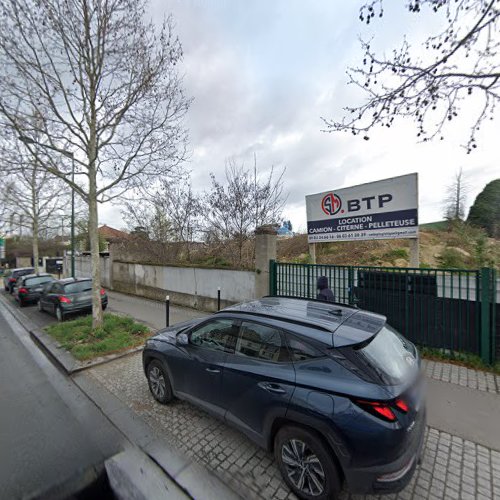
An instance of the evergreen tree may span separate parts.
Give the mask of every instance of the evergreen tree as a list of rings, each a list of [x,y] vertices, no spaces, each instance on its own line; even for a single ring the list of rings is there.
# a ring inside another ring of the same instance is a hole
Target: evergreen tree
[[[500,179],[496,179],[487,184],[481,193],[477,197],[470,210],[467,222],[485,229],[488,235],[495,238],[500,238]]]

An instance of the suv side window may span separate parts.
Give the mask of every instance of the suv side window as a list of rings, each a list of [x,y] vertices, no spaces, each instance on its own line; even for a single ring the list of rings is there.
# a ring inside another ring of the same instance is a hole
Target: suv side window
[[[214,350],[219,350],[227,352],[233,352],[238,334],[238,327],[233,319],[219,319],[207,322],[191,331],[190,336],[190,343],[196,346],[207,348]]]
[[[281,333],[278,329],[252,322],[244,321],[241,326],[239,339],[236,348],[236,353],[250,357],[268,361],[279,362],[289,361],[289,353],[282,339]]]
[[[295,337],[291,335],[287,334],[286,336],[288,344],[292,357],[292,361],[301,361],[318,358],[325,357],[325,354],[308,343]]]

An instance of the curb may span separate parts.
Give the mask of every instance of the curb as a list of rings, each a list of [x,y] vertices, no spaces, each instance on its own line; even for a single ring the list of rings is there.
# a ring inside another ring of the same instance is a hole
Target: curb
[[[30,337],[47,356],[60,367],[63,371],[69,375],[100,365],[104,364],[129,355],[139,352],[143,350],[143,346],[140,346],[125,350],[117,354],[111,354],[87,361],[80,361],[75,358],[54,339],[40,329],[37,328],[29,330]]]

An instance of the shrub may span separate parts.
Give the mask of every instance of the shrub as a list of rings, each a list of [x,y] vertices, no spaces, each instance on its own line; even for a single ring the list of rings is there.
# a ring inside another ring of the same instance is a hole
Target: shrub
[[[441,253],[437,259],[438,261],[438,266],[441,268],[465,268],[466,264],[463,255],[455,249],[451,248],[445,248]]]
[[[383,254],[383,259],[386,260],[393,261],[397,259],[403,259],[408,260],[408,250],[405,248],[396,248],[398,249],[393,249]]]

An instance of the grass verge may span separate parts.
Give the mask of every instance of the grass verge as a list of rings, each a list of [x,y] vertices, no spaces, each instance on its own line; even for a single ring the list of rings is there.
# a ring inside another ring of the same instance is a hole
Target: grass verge
[[[92,316],[90,315],[73,320],[51,325],[45,328],[46,332],[56,340],[78,360],[86,360],[118,352],[141,345],[151,334],[150,329],[144,325],[136,322],[131,318],[109,314],[104,314],[104,322],[101,328],[92,331]]]
[[[478,370],[492,372],[500,375],[500,362],[497,362],[493,365],[489,365],[484,363],[479,356],[470,353],[453,351],[441,349],[418,346],[419,351],[422,357],[434,361],[442,361]]]

